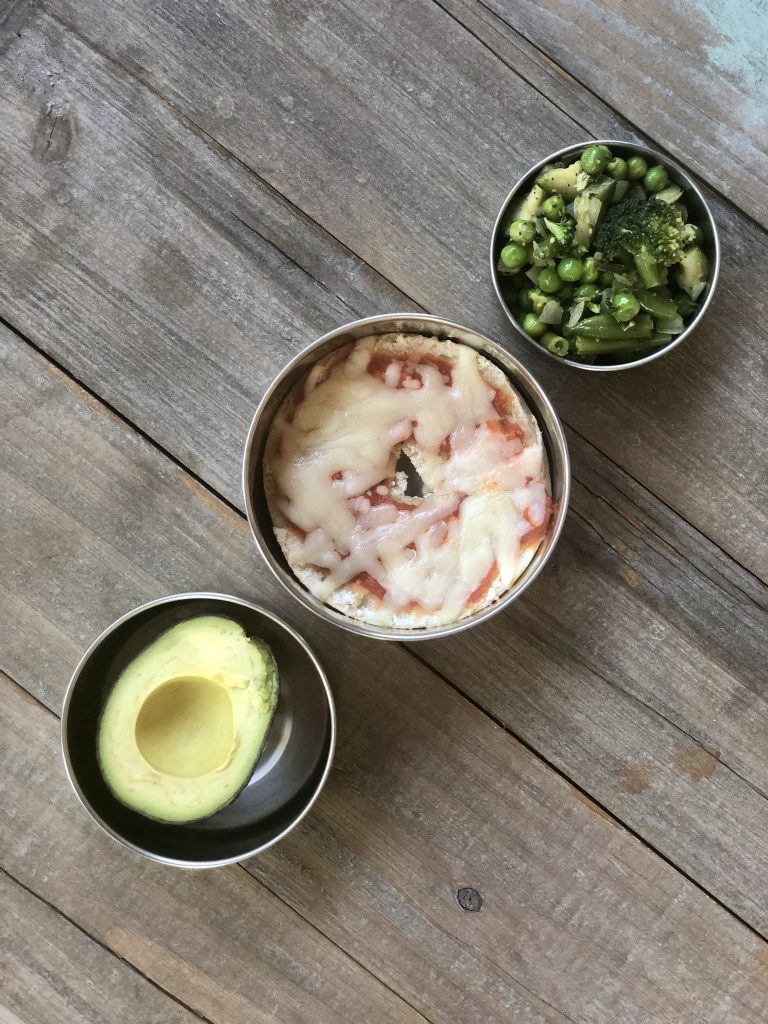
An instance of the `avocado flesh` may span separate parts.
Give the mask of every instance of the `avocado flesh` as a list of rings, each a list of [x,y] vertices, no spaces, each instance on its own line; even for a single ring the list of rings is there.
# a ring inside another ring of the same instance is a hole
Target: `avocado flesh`
[[[274,658],[266,644],[248,637],[238,623],[220,616],[199,616],[178,624],[161,635],[126,666],[107,697],[98,731],[98,756],[102,774],[113,794],[125,805],[149,817],[166,822],[182,823],[208,817],[228,804],[250,779],[273,717],[278,691],[278,676]]]

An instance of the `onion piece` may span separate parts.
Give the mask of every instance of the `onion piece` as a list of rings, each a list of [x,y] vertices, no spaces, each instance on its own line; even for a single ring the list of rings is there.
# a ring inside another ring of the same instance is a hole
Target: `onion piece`
[[[562,323],[563,311],[561,304],[554,299],[550,299],[543,308],[538,318],[541,323],[553,325]]]
[[[581,301],[574,304],[570,307],[567,325],[569,327],[574,327],[583,316],[585,305],[585,301]]]

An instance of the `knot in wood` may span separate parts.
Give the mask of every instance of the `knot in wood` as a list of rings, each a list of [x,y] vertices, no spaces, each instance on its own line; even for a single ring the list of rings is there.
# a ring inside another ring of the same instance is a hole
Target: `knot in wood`
[[[479,892],[473,888],[467,887],[463,887],[458,890],[457,895],[457,900],[462,909],[469,912],[477,912],[481,910],[483,901]]]

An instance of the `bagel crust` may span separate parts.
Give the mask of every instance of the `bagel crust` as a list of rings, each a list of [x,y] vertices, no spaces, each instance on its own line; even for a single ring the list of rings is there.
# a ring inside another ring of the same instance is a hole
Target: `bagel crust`
[[[546,456],[538,423],[502,370],[467,345],[426,336],[391,334],[362,339],[319,360],[284,400],[269,431],[264,460],[264,486],[275,535],[296,578],[319,599],[352,618],[374,625],[416,630],[456,622],[492,604],[507,592],[530,562],[546,533],[552,511]],[[400,465],[405,456],[419,477],[421,494],[413,492]]]

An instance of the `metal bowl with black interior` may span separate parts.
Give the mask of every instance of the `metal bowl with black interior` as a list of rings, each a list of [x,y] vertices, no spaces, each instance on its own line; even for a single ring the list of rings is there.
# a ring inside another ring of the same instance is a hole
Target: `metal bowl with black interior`
[[[282,838],[302,820],[319,795],[330,769],[336,734],[335,711],[329,683],[320,664],[304,640],[290,626],[265,609],[235,597],[211,593],[191,593],[165,597],[133,609],[106,629],[87,650],[74,672],[66,694],[62,718],[62,747],[67,776],[85,808],[104,830],[126,846],[154,860],[185,868],[208,868],[235,862],[259,853]],[[184,824],[170,824],[151,819],[125,806],[113,795],[102,776],[97,757],[97,739],[100,717],[109,691],[130,661],[164,632],[179,623],[200,615],[220,615],[238,622],[249,635],[267,642],[275,657],[280,680],[277,706],[262,750],[250,780],[232,802],[208,818]]]
[[[493,227],[490,244],[490,274],[497,297],[507,317],[518,335],[547,358],[578,369],[600,372],[623,370],[647,364],[670,352],[684,342],[701,322],[711,302],[718,280],[720,265],[720,247],[716,224],[709,206],[695,178],[673,159],[644,145],[614,140],[588,140],[566,147],[547,156],[524,173],[505,198]],[[648,353],[615,361],[588,363],[551,353],[525,332],[512,303],[511,278],[498,272],[499,254],[508,240],[507,234],[518,199],[533,187],[538,176],[547,165],[567,165],[588,147],[606,145],[614,156],[628,159],[635,154],[644,157],[650,166],[660,164],[669,172],[669,184],[678,184],[683,190],[682,201],[687,209],[689,222],[698,226],[702,232],[701,246],[709,262],[709,279],[695,311],[681,333],[669,343]]]

